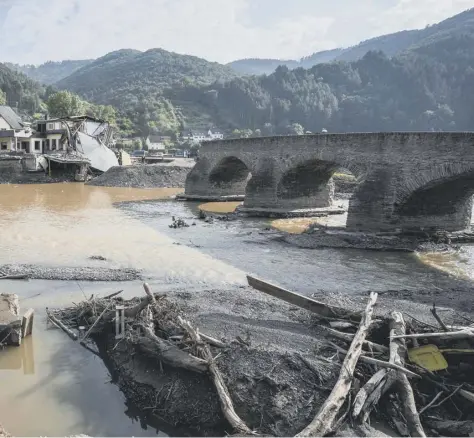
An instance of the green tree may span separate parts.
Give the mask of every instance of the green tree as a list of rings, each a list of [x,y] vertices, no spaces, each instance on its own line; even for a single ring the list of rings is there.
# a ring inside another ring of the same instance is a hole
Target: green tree
[[[135,150],[142,150],[143,148],[143,144],[141,140],[139,139],[135,139],[133,142],[134,151]]]
[[[6,103],[6,95],[0,88],[0,105],[5,105]]]
[[[294,135],[303,135],[305,131],[302,125],[298,123],[293,123],[287,127],[288,133]]]
[[[110,123],[110,124],[115,126],[117,121],[117,116],[115,108],[110,105],[90,105],[89,108],[88,113],[97,118],[105,121]]]
[[[231,138],[241,138],[242,134],[240,130],[238,129],[234,129],[231,134]]]
[[[50,115],[54,117],[65,117],[75,115],[81,115],[85,113],[88,105],[78,96],[68,91],[60,91],[50,96],[47,101],[47,105]]]
[[[252,137],[253,133],[254,132],[250,129],[245,129],[241,131],[241,137],[243,138],[247,138]]]

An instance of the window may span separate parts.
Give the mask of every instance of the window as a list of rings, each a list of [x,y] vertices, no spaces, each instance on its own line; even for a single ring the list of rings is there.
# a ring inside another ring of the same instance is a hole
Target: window
[[[2,142],[1,145],[1,150],[6,151],[4,150],[8,150],[8,143],[4,142]]]
[[[46,141],[46,149],[49,150],[50,148],[50,141],[48,138]]]
[[[53,123],[48,123],[47,128],[49,130],[54,130],[55,128],[55,124]]]
[[[52,139],[52,143],[51,150],[56,150],[57,146],[57,141],[56,139]]]
[[[34,148],[36,151],[40,151],[41,149],[41,142],[39,141],[35,141],[35,145]]]
[[[26,151],[28,148],[28,146],[29,142],[22,141],[21,144],[21,149]]]

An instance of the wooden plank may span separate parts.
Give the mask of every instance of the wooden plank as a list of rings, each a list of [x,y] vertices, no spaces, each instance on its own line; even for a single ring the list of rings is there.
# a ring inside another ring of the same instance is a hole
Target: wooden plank
[[[350,319],[351,321],[360,322],[361,318],[361,313],[357,312],[352,312],[342,308],[325,304],[299,294],[290,291],[260,279],[247,275],[248,284],[255,289],[291,304],[312,312],[326,318],[337,319]]]

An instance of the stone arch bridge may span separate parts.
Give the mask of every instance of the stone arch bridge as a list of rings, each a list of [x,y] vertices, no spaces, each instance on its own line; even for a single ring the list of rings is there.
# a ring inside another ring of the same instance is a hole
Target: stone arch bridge
[[[470,225],[474,190],[474,133],[372,133],[326,134],[213,141],[202,145],[198,162],[187,177],[185,195],[189,198],[212,198],[245,195],[244,206],[251,209],[309,209],[331,206],[334,187],[332,176],[339,168],[348,169],[356,177],[359,183],[349,205],[347,229],[367,231],[406,229],[441,229],[449,231],[463,230]]]

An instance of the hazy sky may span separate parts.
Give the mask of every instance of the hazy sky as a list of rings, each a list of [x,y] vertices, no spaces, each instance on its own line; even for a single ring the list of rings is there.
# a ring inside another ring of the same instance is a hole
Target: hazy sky
[[[285,59],[302,57],[320,50],[352,45],[371,37],[400,30],[425,27],[474,6],[474,0],[175,0],[0,0],[0,61],[34,64],[52,60],[96,58],[119,48],[133,48],[143,50],[158,47],[177,52],[196,55],[213,61],[226,62],[241,58],[262,57]]]

